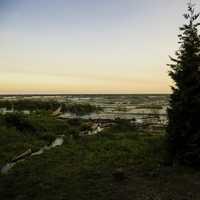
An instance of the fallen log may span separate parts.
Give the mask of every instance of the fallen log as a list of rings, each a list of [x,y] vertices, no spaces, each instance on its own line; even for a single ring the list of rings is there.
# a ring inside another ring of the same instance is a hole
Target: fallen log
[[[32,153],[32,151],[33,150],[29,149],[28,150],[21,154],[12,159],[11,162],[16,162],[20,160],[25,158],[26,157],[31,155]]]

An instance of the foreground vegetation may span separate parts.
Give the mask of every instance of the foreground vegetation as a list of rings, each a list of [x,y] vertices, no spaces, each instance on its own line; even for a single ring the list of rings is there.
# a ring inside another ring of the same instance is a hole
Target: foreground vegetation
[[[64,134],[64,144],[37,156],[30,157],[22,162],[17,163],[14,167],[8,174],[0,176],[0,189],[1,199],[39,200],[70,199],[78,200],[87,199],[103,200],[114,199],[162,199],[166,200],[175,199],[179,200],[186,199],[196,200],[200,198],[199,186],[200,182],[200,173],[191,169],[176,166],[172,167],[167,165],[166,160],[165,135],[163,130],[156,134],[153,132],[145,132],[138,130],[136,126],[131,126],[125,121],[118,119],[117,123],[98,135],[81,137],[76,133],[84,127],[84,121],[80,120],[59,120],[45,113],[37,113],[29,116],[18,114],[14,114],[6,116],[1,116],[0,125],[0,164],[1,166],[29,148],[36,150],[45,145],[48,145],[58,135]],[[20,123],[13,123],[12,119],[20,116]],[[28,128],[21,129],[22,125]]]

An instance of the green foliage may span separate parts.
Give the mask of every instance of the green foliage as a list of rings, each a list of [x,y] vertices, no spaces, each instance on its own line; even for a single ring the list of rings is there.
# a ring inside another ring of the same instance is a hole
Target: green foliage
[[[61,110],[64,112],[70,112],[72,113],[81,115],[99,111],[101,110],[101,108],[94,105],[92,105],[88,103],[80,104],[82,103],[60,103],[56,101],[51,100],[47,101],[37,100],[30,100],[32,99],[27,100],[23,99],[25,100],[13,100],[15,101],[1,100],[0,103],[0,108],[5,108],[9,109],[13,108],[18,111],[28,110],[31,111],[44,111],[53,111],[60,107],[61,105]]]
[[[74,114],[81,115],[88,114],[94,112],[100,111],[101,109],[101,108],[94,105],[92,105],[88,103],[81,104],[79,103],[80,104],[70,103],[72,104],[67,104],[63,105],[63,110],[67,112],[76,113]]]
[[[0,189],[1,199],[5,200],[9,199],[34,200],[38,199],[47,200],[60,199],[81,200],[92,199],[96,200],[131,199],[163,199],[167,200],[172,199],[180,200],[185,199],[199,199],[200,194],[199,189],[199,173],[185,169],[163,167],[161,158],[164,150],[163,143],[163,137],[157,136],[150,136],[144,135],[136,138],[131,135],[117,134],[113,133],[113,138],[105,136],[99,136],[85,137],[80,140],[73,140],[66,142],[61,146],[48,151],[39,156],[35,156],[17,164],[8,174],[0,177]],[[15,133],[10,134],[3,132],[9,136],[7,140],[12,146],[16,143],[21,153],[23,150],[20,141],[15,135]],[[113,174],[117,169],[122,169],[126,178],[124,181],[120,182],[114,179]],[[0,159],[2,159],[3,152],[5,152],[7,144],[2,145],[3,136],[0,130]],[[21,141],[25,142],[25,148],[29,147],[28,143],[35,142],[37,138],[33,138],[24,140],[21,137]],[[12,151],[7,148],[11,158],[17,149],[13,148]]]
[[[87,121],[79,119],[75,120],[59,120],[42,112],[37,114],[25,115],[20,116],[19,118],[29,122],[36,128],[36,132],[32,133],[17,129],[9,120],[9,126],[5,125],[4,116],[0,117],[0,166],[2,166],[16,156],[30,148],[34,151],[38,150],[42,147],[49,144],[51,137],[56,137],[57,134],[66,134],[63,145],[46,151],[41,155],[29,157],[22,162],[18,162],[6,175],[0,175],[0,189],[1,199],[5,200],[10,199],[32,200],[41,199],[45,200],[58,199],[69,199],[73,200],[84,199],[106,200],[111,199],[159,199],[183,199],[188,196],[185,192],[185,187],[188,183],[187,191],[199,197],[199,175],[195,172],[189,172],[185,169],[169,168],[163,165],[163,159],[166,153],[165,150],[163,134],[159,135],[142,134],[124,120],[117,119],[116,128],[109,133],[102,133],[98,135],[83,137],[79,138],[76,134],[81,129],[87,129]],[[123,171],[126,179],[119,183],[113,176],[113,172],[119,171],[119,169]],[[72,135],[74,139],[69,139],[66,135]],[[122,131],[119,131],[120,126]]]
[[[18,130],[23,132],[27,131],[31,132],[35,132],[36,130],[32,123],[27,118],[24,114],[18,113],[11,113],[1,116],[1,123],[7,126],[8,127],[14,127]]]
[[[171,58],[173,64],[170,64],[171,70],[169,74],[175,82],[175,87],[172,87],[173,93],[170,100],[170,107],[168,110],[168,115],[169,121],[168,125],[169,147],[169,151],[173,158],[174,159],[182,163],[189,164],[195,166],[200,166],[200,125],[198,117],[200,112],[200,37],[198,31],[199,22],[196,22],[200,14],[196,14],[194,10],[193,6],[190,2],[188,5],[188,13],[183,15],[188,22],[180,28],[181,33],[179,36],[180,49],[176,53],[176,58]]]
[[[68,135],[70,127],[70,126],[67,122],[59,120],[45,113],[40,113],[28,115],[19,112],[15,112],[13,113],[6,114],[4,115],[0,115],[0,126],[5,128],[9,130],[11,129],[15,129],[18,133],[19,134],[28,136],[35,136],[39,138],[40,139],[50,142],[55,139],[57,135]]]
[[[9,162],[15,156],[26,151],[26,150],[30,148],[33,150],[38,150],[46,144],[47,144],[48,140],[44,140],[39,138],[38,135],[30,134],[25,134],[17,130],[13,127],[7,127],[2,125],[2,123],[1,122],[0,129],[0,166],[1,166],[7,162]]]
[[[8,109],[14,108],[14,109],[19,111],[24,110],[36,111],[37,110],[52,110],[57,109],[60,105],[60,103],[56,101],[49,101],[33,100],[29,100],[24,99],[20,100],[1,100],[0,103],[0,107],[4,107]]]
[[[132,132],[137,130],[136,127],[135,123],[131,123],[130,120],[123,119],[118,118],[114,120],[116,121],[108,128],[104,130],[106,131],[103,132],[111,133],[115,132],[114,133],[122,132],[126,133],[124,132]]]

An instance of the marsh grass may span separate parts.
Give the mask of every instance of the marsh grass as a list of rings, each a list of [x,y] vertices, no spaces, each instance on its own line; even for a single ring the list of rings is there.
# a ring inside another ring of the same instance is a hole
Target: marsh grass
[[[61,129],[66,135],[64,144],[38,156],[31,157],[24,161],[16,164],[12,170],[6,175],[0,175],[0,189],[1,199],[5,200],[9,199],[22,200],[42,200],[65,199],[76,200],[93,199],[97,200],[130,199],[162,199],[166,200],[175,199],[179,200],[186,199],[198,200],[200,196],[199,187],[200,181],[198,172],[188,168],[167,166],[165,164],[166,149],[165,148],[165,138],[164,131],[155,134],[138,131],[135,127],[131,129],[124,128],[124,123],[121,129],[110,129],[98,135],[83,137],[70,137],[68,134],[68,128],[73,127],[78,129],[82,122],[74,122],[70,124],[70,121],[58,121],[54,118],[47,116],[42,116],[39,120],[34,118],[37,116],[30,116],[33,124],[37,124],[43,131],[42,127],[46,127],[46,133],[60,134]],[[1,126],[0,130],[0,160],[1,166],[15,155],[21,153],[29,148],[38,148],[49,143],[49,140],[39,134],[21,132],[14,127]],[[125,179],[121,181],[114,180],[113,173],[119,168],[124,174]],[[64,128],[67,123],[66,130]]]

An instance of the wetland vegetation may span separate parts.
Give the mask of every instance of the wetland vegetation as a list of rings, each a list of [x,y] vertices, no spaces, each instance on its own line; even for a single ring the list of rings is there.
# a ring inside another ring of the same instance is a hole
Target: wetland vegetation
[[[0,163],[1,167],[29,149],[33,152],[37,152],[44,147],[50,145],[58,137],[62,135],[64,140],[63,144],[35,156],[29,156],[23,159],[14,166],[5,174],[0,174],[0,191],[2,199],[22,199],[20,200],[34,199],[50,200],[57,199],[95,199],[99,200],[118,199],[178,199],[192,199],[196,200],[200,198],[198,178],[200,174],[193,169],[176,165],[172,167],[169,162],[166,147],[165,126],[162,124],[156,127],[144,120],[143,123],[139,123],[133,117],[130,119],[123,118],[128,110],[119,110],[115,115],[116,119],[87,119],[81,118],[82,114],[67,118],[60,118],[59,115],[52,115],[54,109],[35,109],[38,111],[25,114],[21,110],[15,111],[15,107],[13,113],[2,113],[0,117]],[[159,96],[152,98],[143,95],[139,96],[135,96],[141,102],[134,100],[134,96],[87,96],[78,97],[79,104],[88,103],[101,107],[101,112],[106,112],[110,104],[111,106],[109,112],[114,111],[116,107],[122,104],[128,107],[135,106],[145,105],[146,99],[152,99],[151,103],[160,102],[160,106],[167,105],[168,96]],[[102,130],[92,135],[87,133],[93,129],[94,125],[102,126]],[[77,100],[77,96],[71,97],[64,97],[66,106],[70,98],[74,105]],[[119,118],[119,113],[125,113]],[[144,114],[144,119],[150,116]],[[62,95],[59,100],[63,100]],[[137,102],[133,106],[132,102]]]

